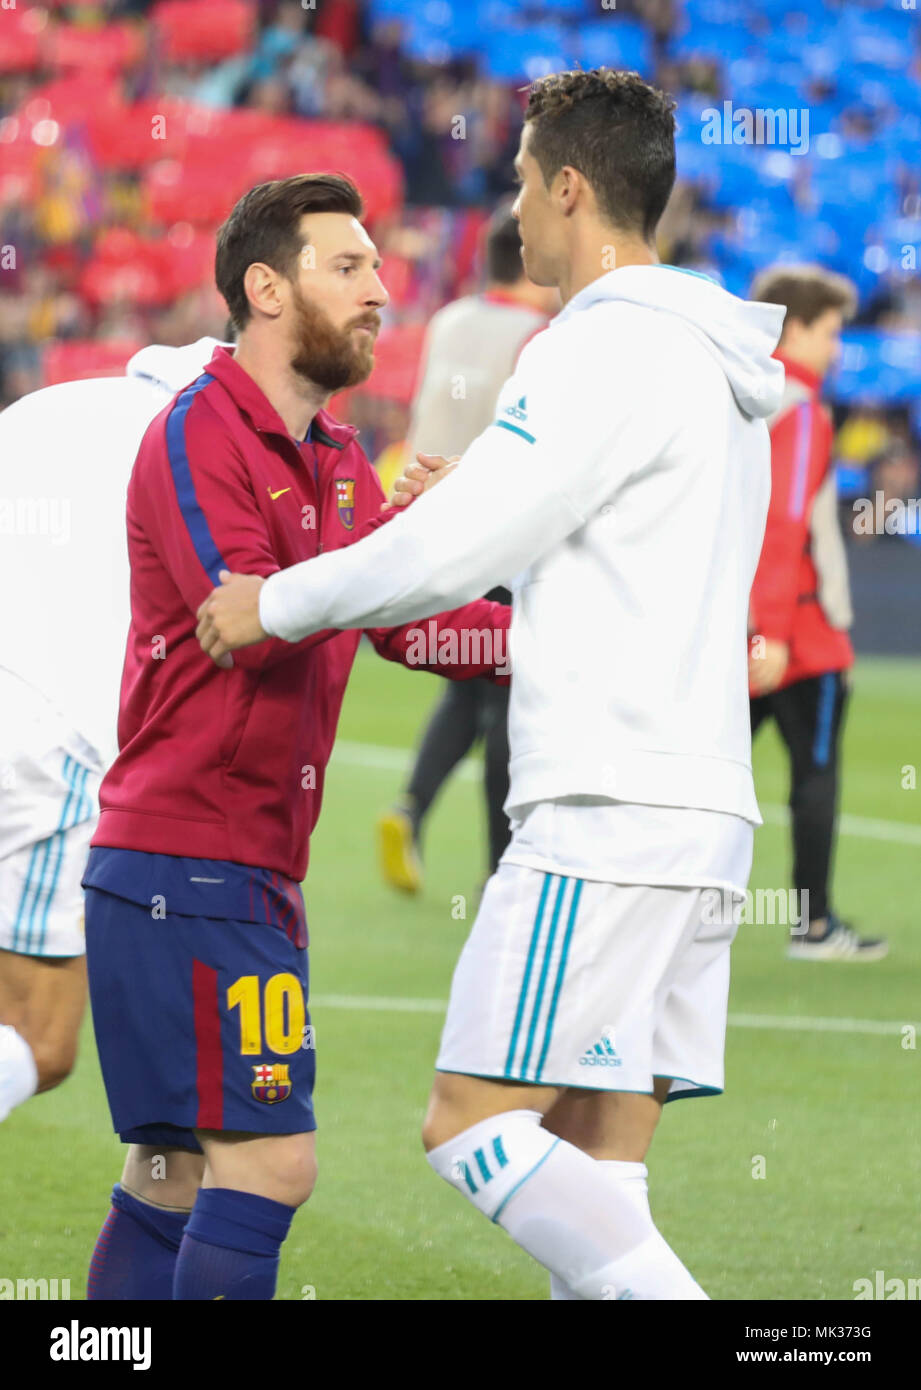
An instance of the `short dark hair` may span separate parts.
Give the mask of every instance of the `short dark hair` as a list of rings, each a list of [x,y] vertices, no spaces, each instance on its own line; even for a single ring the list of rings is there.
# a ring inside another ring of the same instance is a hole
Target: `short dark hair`
[[[486,267],[488,279],[493,282],[504,284],[515,284],[524,274],[521,252],[521,241],[518,221],[511,213],[512,202],[507,202],[498,208],[488,222],[486,234]]]
[[[830,309],[840,310],[845,320],[851,318],[857,310],[857,295],[853,283],[844,276],[826,270],[819,265],[790,263],[771,266],[757,276],[751,288],[750,296],[752,300],[785,306],[787,310],[785,323],[794,318],[809,326],[822,314]]]
[[[674,185],[676,171],[674,100],[632,72],[600,68],[587,71],[570,71],[548,75],[531,84],[524,121],[532,125],[529,150],[539,164],[547,187],[565,164],[578,168],[592,187],[600,212],[613,226],[639,233],[650,242]]]
[[[347,177],[339,174],[304,174],[257,185],[240,198],[218,232],[215,265],[216,286],[225,299],[237,333],[243,329],[252,315],[244,287],[246,269],[256,261],[266,264],[291,279],[304,243],[299,231],[301,217],[307,213],[330,212],[346,213],[359,219],[363,214],[363,203],[357,188]]]

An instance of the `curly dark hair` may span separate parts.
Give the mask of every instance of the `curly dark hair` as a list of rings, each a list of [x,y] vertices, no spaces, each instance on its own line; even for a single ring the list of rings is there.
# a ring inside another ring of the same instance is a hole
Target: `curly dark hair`
[[[675,182],[675,102],[666,94],[647,83],[636,73],[599,67],[589,71],[570,71],[552,74],[535,81],[530,87],[524,121],[531,124],[529,151],[538,162],[547,187],[565,164],[578,169],[590,183],[602,215],[615,227],[640,234],[650,242]]]

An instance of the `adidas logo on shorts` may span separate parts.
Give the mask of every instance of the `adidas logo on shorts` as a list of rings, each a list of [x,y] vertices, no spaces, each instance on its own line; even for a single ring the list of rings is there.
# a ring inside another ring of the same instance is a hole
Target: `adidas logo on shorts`
[[[579,1060],[580,1065],[595,1066],[620,1067],[623,1061],[618,1055],[613,1044],[613,1035],[606,1034],[602,1035],[601,1039],[586,1050]]]

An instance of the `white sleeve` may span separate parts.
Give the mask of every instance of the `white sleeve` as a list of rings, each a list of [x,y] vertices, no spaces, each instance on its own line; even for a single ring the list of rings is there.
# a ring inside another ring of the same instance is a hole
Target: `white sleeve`
[[[469,601],[533,563],[582,526],[631,474],[648,464],[662,447],[663,413],[640,411],[638,392],[642,377],[648,393],[650,364],[643,368],[630,344],[594,353],[583,325],[574,320],[543,333],[524,349],[516,370],[499,394],[496,419],[468,448],[454,473],[416,500],[407,511],[348,548],[303,562],[271,576],[260,590],[261,625],[271,634],[293,642],[324,628],[391,626],[426,617]]]

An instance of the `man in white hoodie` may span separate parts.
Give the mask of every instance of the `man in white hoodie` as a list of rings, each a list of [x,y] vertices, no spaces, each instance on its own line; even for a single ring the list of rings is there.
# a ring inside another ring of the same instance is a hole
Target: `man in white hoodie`
[[[747,680],[747,612],[771,488],[767,417],[780,400],[784,369],[772,359],[784,313],[776,306],[740,302],[707,278],[657,264],[653,235],[675,179],[673,103],[634,74],[601,70],[552,75],[532,85],[516,167],[524,266],[534,283],[558,286],[565,309],[522,353],[498,400],[494,422],[470,445],[457,468],[376,536],[262,580],[234,575],[201,606],[199,636],[214,658],[271,633],[292,641],[326,626],[349,627],[435,613],[504,580],[512,587],[510,750],[512,841],[488,887],[455,974],[423,1138],[432,1167],[551,1272],[553,1297],[564,1299],[697,1299],[707,1297],[652,1223],[643,1161],[665,1100],[721,1091],[733,915],[721,903],[747,888],[757,807],[751,775]]]
[[[98,814],[98,783],[116,752],[117,693],[128,625],[128,564],[124,519],[127,482],[142,435],[173,394],[198,375],[212,356],[217,340],[205,338],[183,348],[149,346],[130,359],[124,376],[62,383],[25,396],[0,414],[0,586],[5,597],[0,612],[0,1118],[35,1093],[56,1087],[72,1070],[86,995],[81,879]]]

